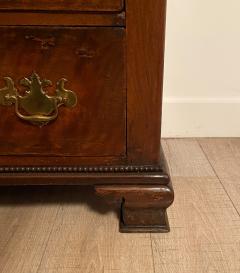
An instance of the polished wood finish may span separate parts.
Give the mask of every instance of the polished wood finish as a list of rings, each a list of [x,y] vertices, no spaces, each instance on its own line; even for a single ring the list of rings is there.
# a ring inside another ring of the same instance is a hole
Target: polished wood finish
[[[57,167],[56,169],[61,168],[61,171],[44,171],[36,169],[36,171],[32,172],[27,170],[22,172],[14,172],[14,169],[9,168],[9,172],[1,172],[0,178],[0,182],[2,186],[13,185],[82,185],[104,185],[103,188],[107,185],[142,185],[147,184],[156,185],[161,184],[168,186],[169,182],[169,178],[165,173],[161,171],[157,172],[150,172],[152,171],[144,172],[128,172],[120,171],[116,172],[104,171],[96,171],[92,172],[84,171],[74,171],[74,166],[71,171],[64,171],[64,167]]]
[[[145,185],[117,186],[118,185],[110,186],[95,186],[96,193],[105,199],[111,204],[117,205],[120,209],[120,231],[125,232],[169,232],[169,227],[166,210],[172,203],[174,199],[173,191],[170,185],[161,185],[161,180],[160,178],[157,185],[151,185],[151,183],[146,177]]]
[[[58,25],[65,26],[125,26],[125,12],[115,13],[81,13],[77,14],[69,13],[59,13],[49,12],[45,13],[29,12],[16,12],[10,11],[12,12],[0,12],[0,25],[11,26],[21,25],[26,26],[34,25],[43,26],[60,26]]]
[[[40,0],[36,1],[24,0],[1,0],[0,5],[0,10],[33,10],[44,11],[53,10],[57,11],[61,10],[64,11],[119,11],[123,9],[123,0],[87,0],[89,1],[83,0]]]
[[[126,93],[125,72],[125,49],[124,45],[125,31],[120,28],[115,29],[107,28],[57,28],[23,27],[0,27],[1,42],[0,47],[0,78],[11,77],[17,84],[22,78],[30,76],[34,70],[42,77],[50,80],[55,84],[61,77],[68,80],[66,87],[76,93],[78,98],[77,104],[73,109],[61,108],[57,119],[44,127],[33,126],[17,118],[14,113],[14,107],[0,107],[0,127],[5,133],[0,135],[0,155],[71,156],[123,156],[125,152],[126,133],[125,102]],[[48,88],[49,93],[54,92],[54,88]],[[24,89],[18,84],[18,89]],[[16,51],[16,42],[19,46]]]
[[[170,229],[166,210],[174,202],[174,193],[169,175],[168,166],[163,151],[160,151],[161,157],[161,162],[158,169],[152,171],[150,176],[150,167],[147,173],[141,173],[136,184],[135,185],[133,179],[131,185],[123,184],[125,185],[99,185],[95,186],[96,193],[105,199],[109,203],[117,206],[120,211],[120,231],[129,233],[134,232],[168,232]]]
[[[0,166],[16,166],[14,167],[20,166],[24,167],[29,166],[33,167],[46,166],[84,166],[93,165],[97,166],[102,165],[104,166],[126,164],[126,156],[121,157],[119,156],[97,156],[99,157],[94,156],[90,157],[86,156],[49,156],[48,157],[44,156],[31,156],[27,155],[23,156],[9,156],[11,155],[6,156],[2,155],[4,156],[0,156]]]
[[[62,77],[69,79],[66,87],[78,94],[78,105],[71,110],[60,108],[58,119],[41,128],[29,124],[16,118],[13,107],[0,107],[0,127],[3,132],[0,136],[0,185],[93,185],[99,195],[109,199],[111,204],[117,204],[121,217],[120,230],[124,232],[165,232],[169,230],[166,211],[173,201],[174,195],[164,157],[160,150],[160,138],[162,98],[164,39],[166,0],[128,0],[56,1],[43,0],[35,2],[25,1],[0,1],[0,51],[1,55],[0,66],[0,77],[12,77],[16,83],[22,78],[30,76],[33,71],[54,83]],[[48,88],[49,94],[53,93],[55,88]],[[0,87],[4,86],[2,81]]]
[[[162,99],[163,69],[164,57],[163,59],[164,49],[164,44],[166,0],[126,0],[127,26],[127,69],[128,73],[127,82],[127,91],[128,106],[127,104],[128,121],[127,148],[129,161],[141,164],[158,164],[160,159],[160,142]]]

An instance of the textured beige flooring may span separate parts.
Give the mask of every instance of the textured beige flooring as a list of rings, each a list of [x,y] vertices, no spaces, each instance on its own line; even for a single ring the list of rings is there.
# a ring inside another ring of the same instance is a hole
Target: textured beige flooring
[[[101,199],[96,198],[90,188],[79,189],[62,187],[54,188],[42,187],[34,188],[0,188],[0,273],[142,273],[240,273],[240,139],[170,139],[163,141],[164,149],[169,162],[176,196],[174,204],[169,211],[169,218],[171,226],[171,234],[118,234],[118,221],[115,213],[103,203]]]

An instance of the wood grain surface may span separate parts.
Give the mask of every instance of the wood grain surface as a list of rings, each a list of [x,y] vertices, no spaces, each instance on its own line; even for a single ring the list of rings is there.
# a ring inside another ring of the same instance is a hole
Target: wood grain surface
[[[197,140],[192,140],[184,139],[182,140],[168,140],[164,142],[165,150],[165,154],[170,163],[175,193],[175,202],[169,211],[169,217],[171,228],[171,234],[168,236],[164,235],[151,235],[153,243],[153,249],[155,265],[155,272],[160,273],[210,273],[214,272],[223,273],[234,273],[239,272],[240,268],[239,257],[240,259],[240,232],[240,217],[233,202],[229,197],[228,193],[228,189],[223,187],[219,179],[200,146]],[[228,167],[227,161],[225,167]]]
[[[199,142],[204,152],[210,163],[215,170],[218,177],[220,181],[223,186],[227,191],[229,196],[233,202],[240,215],[240,197],[239,199],[240,193],[240,138],[235,138],[233,139],[200,139]]]
[[[0,63],[0,87],[4,87],[3,77],[11,77],[14,81],[16,86],[22,95],[25,89],[19,83],[22,78],[31,76],[33,70],[43,79],[52,80],[53,86],[44,90],[51,94],[55,93],[57,81],[62,78],[67,79],[66,88],[74,91],[77,95],[78,101],[76,106],[71,109],[61,106],[57,119],[43,127],[34,126],[21,120],[16,116],[14,107],[0,107],[0,127],[3,133],[0,134],[0,155],[57,156],[86,156],[90,157],[105,156],[125,156],[126,146],[126,92],[125,69],[125,31],[121,28],[90,28],[28,27],[0,27],[0,34],[2,41],[0,45],[1,58]]]
[[[0,197],[0,273],[77,273],[81,272],[92,273],[211,273],[240,273],[240,218],[239,213],[236,209],[240,199],[240,194],[231,195],[232,187],[239,187],[239,159],[240,143],[237,139],[203,140],[169,140],[163,141],[165,153],[169,161],[175,190],[175,203],[168,211],[171,228],[171,234],[122,234],[118,232],[117,218],[115,213],[99,199],[95,197],[92,190],[88,188],[52,188],[48,187],[20,188],[1,188]]]
[[[49,10],[80,11],[118,11],[122,10],[123,6],[123,0],[66,0],[40,0],[36,1],[24,0],[11,0],[13,1],[5,0],[1,0],[0,5],[0,10],[38,10],[42,11],[43,10],[47,11]]]
[[[126,5],[127,56],[127,99],[128,103],[127,114],[128,119],[127,130],[127,146],[129,162],[134,162],[137,164],[143,164],[147,163],[154,164],[158,164],[160,160],[160,141],[162,101],[163,68],[164,60],[165,15],[166,9],[166,0],[127,0]]]
[[[81,13],[59,13],[51,12],[43,13],[33,12],[29,11],[24,13],[15,11],[6,11],[4,12],[0,12],[0,25],[5,26],[11,26],[22,25],[28,26],[35,25],[42,26],[40,25],[47,26],[60,26],[58,25],[65,26],[125,26],[125,12],[115,13],[87,13],[89,12]]]

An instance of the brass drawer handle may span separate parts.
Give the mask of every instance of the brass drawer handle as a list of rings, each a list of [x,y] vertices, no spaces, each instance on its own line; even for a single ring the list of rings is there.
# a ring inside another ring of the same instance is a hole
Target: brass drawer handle
[[[43,88],[45,88],[52,85],[51,81],[47,80],[41,80],[39,76],[35,72],[28,78],[23,78],[20,82],[21,85],[27,88],[26,94],[23,96],[20,95],[14,85],[14,81],[9,77],[5,77],[6,86],[0,90],[0,105],[9,106],[15,103],[15,112],[18,117],[35,125],[42,126],[57,118],[58,114],[58,107],[62,105],[70,108],[75,106],[77,102],[77,98],[76,94],[72,91],[65,89],[64,85],[67,80],[63,79],[59,80],[56,85],[56,95],[52,96],[47,95]],[[22,113],[23,110],[26,113]]]

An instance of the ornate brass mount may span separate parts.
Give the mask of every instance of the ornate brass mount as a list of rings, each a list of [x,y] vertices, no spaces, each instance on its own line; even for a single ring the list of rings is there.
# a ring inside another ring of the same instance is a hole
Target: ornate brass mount
[[[6,86],[0,90],[0,105],[9,106],[15,103],[15,112],[18,117],[35,125],[42,126],[57,118],[58,114],[58,107],[62,105],[70,108],[75,106],[77,102],[76,94],[72,91],[64,89],[64,85],[67,80],[63,79],[59,80],[56,85],[56,96],[51,96],[47,95],[43,89],[47,87],[52,85],[51,81],[45,79],[41,80],[39,76],[35,72],[28,78],[23,78],[20,82],[21,85],[27,88],[26,94],[23,96],[20,95],[14,85],[13,80],[9,77],[5,77]],[[25,114],[22,113],[24,110]]]

